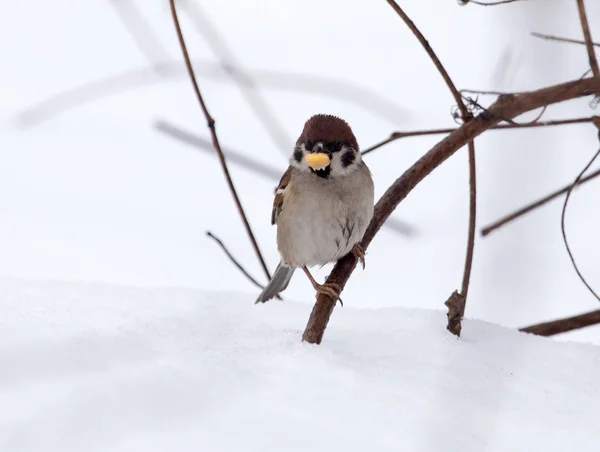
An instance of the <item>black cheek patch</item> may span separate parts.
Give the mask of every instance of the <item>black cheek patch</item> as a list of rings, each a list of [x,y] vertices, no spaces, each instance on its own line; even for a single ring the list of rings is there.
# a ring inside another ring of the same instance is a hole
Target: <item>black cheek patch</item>
[[[355,151],[349,150],[344,153],[341,158],[341,162],[343,167],[345,168],[352,164],[355,160],[356,156],[354,152]]]
[[[303,153],[301,149],[300,148],[296,148],[294,151],[293,156],[295,160],[299,163],[301,162],[303,157]]]

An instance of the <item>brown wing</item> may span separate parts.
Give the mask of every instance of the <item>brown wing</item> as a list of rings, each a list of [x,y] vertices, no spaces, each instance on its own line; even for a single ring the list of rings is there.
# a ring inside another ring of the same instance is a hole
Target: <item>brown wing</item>
[[[290,181],[291,173],[291,167],[288,168],[283,175],[275,192],[272,211],[271,224],[274,225],[277,221],[277,219],[281,212],[283,208],[284,198],[284,193]]]

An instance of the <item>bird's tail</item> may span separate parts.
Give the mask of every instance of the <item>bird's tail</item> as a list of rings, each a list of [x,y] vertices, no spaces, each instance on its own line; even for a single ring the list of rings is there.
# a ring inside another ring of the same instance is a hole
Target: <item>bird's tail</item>
[[[258,297],[255,303],[263,302],[263,303],[271,299],[287,288],[287,287],[296,268],[283,266],[281,262],[280,262],[275,271],[270,281]]]

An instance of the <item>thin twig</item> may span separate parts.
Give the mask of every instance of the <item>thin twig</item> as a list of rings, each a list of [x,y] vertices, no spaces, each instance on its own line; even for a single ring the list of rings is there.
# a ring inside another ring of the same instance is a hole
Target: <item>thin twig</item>
[[[476,228],[476,180],[475,151],[474,140],[468,141],[469,165],[469,179],[470,192],[469,215],[468,237],[464,271],[461,289],[461,294],[466,301],[468,292],[472,266]],[[464,315],[464,310],[465,306],[463,302],[462,308],[461,319]]]
[[[544,106],[595,94],[600,93],[600,78],[588,78],[560,84],[515,96],[500,96],[493,105],[488,108],[486,115],[480,115],[473,120],[464,124],[444,138],[401,175],[386,191],[376,204],[373,218],[360,245],[366,250],[385,221],[403,199],[423,180],[434,170],[461,148],[487,130],[495,126],[504,118],[512,118]],[[309,320],[302,337],[305,342],[321,343],[335,304],[327,295],[319,295],[310,315]],[[357,258],[351,253],[337,262],[327,279],[326,284],[337,284],[342,291],[357,264]]]
[[[200,91],[194,72],[185,42],[176,11],[175,0],[170,0],[170,4],[173,20],[191,81],[198,100],[208,124],[211,134],[214,147],[219,156],[223,171],[248,235],[251,241],[258,259],[268,280],[271,280],[271,275],[265,262],[257,242],[251,228],[232,180],[216,133],[215,122],[208,111]]]
[[[442,76],[453,96],[457,105],[459,106],[465,122],[469,120],[469,113],[463,102],[460,94],[437,56],[424,36],[402,9],[394,0],[386,0],[387,2],[401,18],[409,28],[419,41],[431,59]]]
[[[532,128],[565,125],[587,123],[592,122],[595,117],[584,117],[580,118],[576,118],[560,120],[551,120],[540,122],[530,123],[500,124],[489,129],[491,130],[513,129],[526,128]],[[398,139],[410,137],[434,135],[451,133],[457,130],[457,128],[442,128],[438,129],[432,129],[416,131],[402,132],[393,132],[390,137],[368,148],[362,152],[363,155],[371,152]]]
[[[221,248],[227,256],[238,269],[256,286],[261,289],[264,289],[264,286],[259,283],[256,279],[249,274],[249,273],[229,251],[222,241],[216,236],[209,231],[206,231],[206,235],[214,240]]]
[[[533,124],[539,121],[547,110],[547,106],[543,106],[545,107],[542,107],[540,112],[533,120],[523,123],[518,123],[516,124],[520,124],[524,126]]]
[[[520,328],[519,331],[547,337],[595,325],[600,323],[600,310],[596,310],[594,311],[570,317],[542,323],[537,324],[526,327]]]
[[[512,213],[481,229],[481,235],[486,236],[495,230],[530,212],[544,205],[554,199],[568,192],[572,186],[572,183],[562,188],[557,190],[541,199],[530,204]],[[599,169],[581,179],[576,187],[578,187],[600,175],[600,169]]]
[[[476,210],[476,171],[474,149],[474,145],[473,141],[469,141],[468,156],[469,163],[470,209],[468,237],[463,276],[461,295],[464,299],[462,306],[461,319],[464,311],[469,284],[472,264],[475,238]],[[466,123],[472,120],[473,116],[464,103],[462,97],[439,59],[424,36],[402,9],[394,0],[386,0],[391,7],[401,18],[419,41],[442,76],[453,96],[460,110],[462,121]],[[458,319],[459,328],[453,328],[449,321],[448,327],[449,331],[458,336],[460,335],[460,319]]]
[[[282,170],[267,165],[246,155],[239,151],[234,150],[228,147],[223,147],[222,150],[228,162],[236,164],[254,173],[272,180],[276,186],[281,177]],[[209,151],[210,154],[218,158],[210,141],[187,131],[164,120],[158,120],[153,123],[153,127],[159,132],[201,150]],[[416,235],[417,231],[415,227],[405,221],[390,217],[386,222],[384,226],[394,232],[408,237],[412,237]]]
[[[593,46],[593,41],[590,30],[589,26],[585,7],[584,0],[577,0],[577,5],[586,46],[590,65],[594,77],[600,77],[600,70]]]
[[[197,32],[203,36],[222,68],[238,86],[247,102],[279,151],[289,155],[293,143],[282,123],[271,107],[261,94],[250,74],[235,57],[234,53],[227,45],[224,38],[219,32],[207,15],[197,3],[187,0],[181,4],[185,11],[190,18]]]
[[[566,210],[570,196],[573,190],[579,183],[584,174],[589,168],[600,154],[600,147],[595,154],[575,180],[574,182],[567,192],[562,211],[561,218],[561,229],[564,243],[573,266],[580,279],[596,299],[600,302],[600,297],[594,290],[586,280],[579,269],[569,245],[566,234],[565,223]],[[599,138],[600,140],[600,133]]]
[[[587,41],[569,38],[561,37],[554,35],[538,33],[539,32],[532,32],[531,35],[538,38],[545,40],[555,41],[574,44],[580,44],[585,45]],[[600,47],[600,43],[592,43],[593,46]]]

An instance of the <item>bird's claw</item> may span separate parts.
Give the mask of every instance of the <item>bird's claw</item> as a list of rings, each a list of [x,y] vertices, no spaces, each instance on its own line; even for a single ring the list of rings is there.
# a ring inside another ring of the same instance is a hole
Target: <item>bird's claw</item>
[[[352,254],[358,259],[362,266],[363,270],[365,269],[365,254],[364,249],[359,243],[355,244],[351,251]]]
[[[317,295],[322,294],[331,298],[334,302],[338,300],[343,308],[343,302],[339,294],[342,289],[340,285],[333,283],[325,283],[323,284],[318,284],[313,287],[317,291]]]

